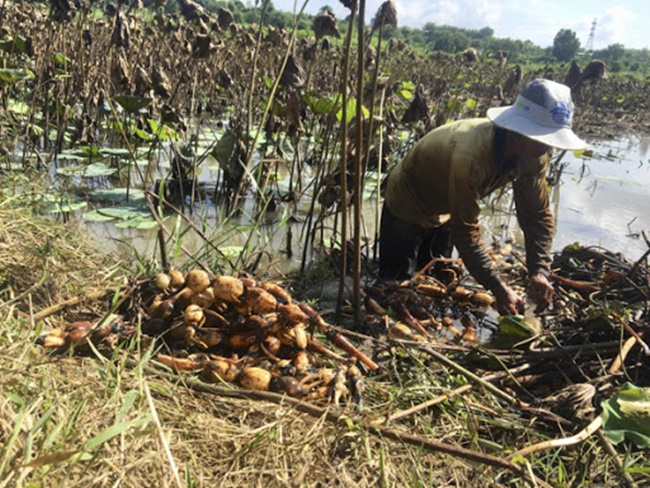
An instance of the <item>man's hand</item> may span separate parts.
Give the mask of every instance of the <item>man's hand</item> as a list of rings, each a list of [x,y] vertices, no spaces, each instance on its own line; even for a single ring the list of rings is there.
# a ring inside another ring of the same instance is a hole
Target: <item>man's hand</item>
[[[528,285],[528,296],[531,301],[536,304],[535,313],[541,313],[550,305],[554,292],[552,285],[549,282],[546,276],[542,273],[536,273],[530,277]]]
[[[492,292],[495,294],[497,311],[502,315],[512,315],[523,314],[524,310],[524,303],[521,297],[513,290],[504,283],[500,283],[498,287]]]

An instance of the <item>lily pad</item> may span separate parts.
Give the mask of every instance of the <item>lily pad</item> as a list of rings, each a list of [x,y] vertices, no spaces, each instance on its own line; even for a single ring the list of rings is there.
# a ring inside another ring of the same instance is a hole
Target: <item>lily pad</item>
[[[602,408],[603,428],[608,439],[615,445],[626,439],[631,441],[640,449],[647,449],[650,445],[650,388],[639,388],[627,381],[615,396],[601,403]]]
[[[96,210],[104,215],[112,217],[116,219],[127,220],[140,216],[141,217],[150,217],[150,213],[149,209],[145,204],[139,203],[127,203],[119,206],[102,208]]]
[[[172,128],[166,125],[158,123],[157,121],[148,118],[147,122],[152,132],[161,140],[174,140],[179,138],[178,133]]]
[[[73,165],[58,169],[57,174],[68,176],[74,176],[90,178],[91,177],[96,177],[109,176],[115,173],[118,169],[112,168],[101,162],[98,162],[87,165]]]
[[[131,159],[131,153],[128,149],[124,148],[102,148],[99,153],[105,156],[113,156],[125,159]]]
[[[142,230],[152,229],[157,227],[157,223],[150,215],[147,219],[141,216],[137,216],[126,220],[120,221],[115,224],[115,227],[120,228],[133,228],[137,229]]]
[[[105,222],[116,221],[115,226],[119,228],[126,228],[149,229],[157,227],[157,223],[152,216],[146,204],[140,203],[126,203],[118,206],[101,208],[88,212],[83,216],[84,220],[92,222]]]
[[[92,200],[99,201],[109,201],[119,203],[127,201],[127,188],[112,188],[110,189],[97,189],[89,192],[89,195]],[[144,201],[145,197],[144,190],[131,188],[128,193],[128,202]]]
[[[144,108],[148,106],[152,102],[152,98],[132,95],[119,95],[112,98],[117,103],[128,113],[135,113]]]
[[[57,160],[61,161],[66,160],[75,161],[86,159],[86,156],[77,152],[64,152],[56,155]]]
[[[89,222],[109,222],[115,220],[115,217],[103,214],[100,210],[93,210],[85,213],[84,212],[83,219]]]
[[[87,204],[86,202],[65,201],[61,201],[52,203],[45,208],[44,213],[69,213],[86,208]]]

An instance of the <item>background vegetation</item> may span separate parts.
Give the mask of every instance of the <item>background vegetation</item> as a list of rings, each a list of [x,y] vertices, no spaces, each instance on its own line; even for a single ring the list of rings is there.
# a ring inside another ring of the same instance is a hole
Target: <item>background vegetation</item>
[[[374,235],[364,235],[345,221],[361,198],[377,200],[378,180],[422,132],[451,120],[483,115],[488,107],[511,102],[525,82],[540,75],[563,81],[570,68],[534,46],[497,45],[489,28],[476,33],[432,25],[420,31],[400,31],[390,10],[374,17],[374,36],[355,35],[356,23],[301,17],[294,34],[292,19],[266,2],[259,9],[233,4],[157,4],[148,9],[104,3],[87,8],[78,3],[56,0],[47,4],[0,2],[0,321],[0,387],[0,486],[146,486],[156,479],[161,486],[252,486],[344,485],[349,486],[421,486],[501,483],[520,486],[533,475],[552,486],[615,485],[647,482],[647,455],[630,444],[591,439],[571,448],[553,448],[518,458],[515,449],[564,435],[581,424],[560,424],[551,416],[523,417],[517,398],[484,383],[471,387],[466,373],[432,349],[425,354],[385,337],[388,315],[382,301],[367,328],[385,333],[379,338],[342,328],[340,332],[374,350],[386,367],[386,373],[368,378],[363,408],[301,410],[287,397],[244,395],[240,388],[210,385],[164,371],[155,361],[156,346],[133,338],[107,351],[93,351],[82,358],[71,350],[48,354],[35,342],[42,332],[63,328],[75,320],[98,320],[114,309],[134,282],[146,285],[156,271],[189,263],[217,273],[252,272],[258,279],[275,271],[259,262],[269,252],[259,230],[266,222],[276,230],[296,216],[295,237],[329,252],[302,276],[359,277],[359,250],[371,257]],[[550,359],[542,349],[517,380],[534,381],[539,390],[524,392],[526,401],[545,397],[565,384],[593,378],[603,395],[626,379],[648,378],[641,352],[630,354],[625,368],[605,369],[625,334],[591,292],[587,308],[576,294],[564,297],[575,314],[587,309],[595,340],[607,339],[603,355],[569,354],[562,348],[567,336],[578,349],[587,341],[580,326],[571,323],[554,330]],[[611,130],[647,127],[648,82],[625,76],[584,80],[577,76],[574,94],[581,116],[576,122],[585,137],[607,137]],[[122,226],[157,229],[161,250],[124,265],[114,255],[101,255],[81,238],[73,220],[83,213]],[[499,356],[460,344],[442,344],[441,350],[477,371],[477,363],[498,369],[506,380],[511,372],[503,361],[526,360],[518,353]],[[248,239],[233,260],[226,255],[229,220],[243,200],[249,223],[229,227]],[[510,49],[514,57],[504,66],[490,55],[490,49]],[[472,64],[458,51],[474,43],[483,54]],[[373,317],[370,300],[341,310]],[[524,276],[515,261],[500,260],[506,272]],[[198,178],[210,163],[217,176],[206,183]],[[399,43],[398,33],[422,36],[421,41]],[[200,249],[186,250],[187,241],[198,235]],[[235,17],[220,16],[219,5],[228,5]],[[345,266],[347,248],[354,247],[354,263]],[[578,280],[601,280],[601,271]],[[571,256],[570,269],[584,269]],[[547,381],[548,368],[557,380],[558,384]],[[516,383],[504,382],[500,388],[515,389]],[[443,446],[421,440],[443,439]],[[635,321],[635,309],[624,316]]]
[[[650,54],[647,49],[630,49],[621,44],[613,44],[602,49],[586,51],[573,31],[562,28],[553,39],[549,38],[550,47],[540,47],[527,40],[494,37],[494,29],[488,26],[475,30],[446,25],[427,23],[421,28],[413,28],[406,26],[387,26],[383,33],[383,40],[398,39],[408,42],[413,49],[420,51],[438,50],[450,53],[459,53],[471,47],[478,49],[488,56],[494,55],[498,50],[508,51],[510,61],[521,64],[563,62],[570,61],[575,58],[583,62],[592,59],[599,59],[605,62],[612,73],[625,73],[644,77],[650,75]],[[222,7],[230,9],[238,22],[246,24],[259,22],[259,7],[247,5],[240,1],[199,0],[200,4],[212,11]],[[293,14],[275,9],[271,3],[267,8],[268,24],[275,27],[287,27],[293,25]],[[312,34],[313,16],[303,15],[298,24],[300,37]],[[167,11],[173,12],[178,10],[177,1],[170,0],[164,5]],[[348,19],[339,19],[339,27],[342,33],[348,32]],[[325,5],[320,11],[329,9]]]

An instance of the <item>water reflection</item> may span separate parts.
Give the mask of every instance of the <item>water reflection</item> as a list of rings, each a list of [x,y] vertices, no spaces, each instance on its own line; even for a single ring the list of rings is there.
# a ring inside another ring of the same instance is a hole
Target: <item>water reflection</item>
[[[557,220],[557,233],[554,243],[557,249],[576,241],[583,244],[598,245],[615,252],[621,252],[632,260],[638,259],[649,248],[641,235],[642,230],[650,234],[650,195],[647,189],[650,185],[649,138],[640,139],[631,137],[616,141],[594,144],[594,158],[580,161],[572,156],[566,160],[569,164],[565,171],[560,185],[554,189],[552,196]]]

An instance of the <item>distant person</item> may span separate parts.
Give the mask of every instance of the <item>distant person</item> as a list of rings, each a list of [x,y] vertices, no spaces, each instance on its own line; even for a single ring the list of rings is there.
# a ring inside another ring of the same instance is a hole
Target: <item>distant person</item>
[[[408,279],[435,257],[450,257],[455,246],[467,269],[478,282],[494,294],[498,312],[505,315],[524,313],[524,303],[521,297],[500,278],[482,240],[478,221],[480,212],[479,201],[494,191],[512,181],[518,221],[525,237],[526,261],[529,275],[528,294],[539,313],[548,307],[554,293],[548,278],[551,261],[550,253],[554,229],[545,179],[551,148],[574,150],[585,148],[587,144],[572,132],[573,105],[570,90],[567,86],[545,79],[536,79],[526,85],[512,106],[488,109],[486,117],[456,121],[432,130],[416,143],[406,156],[389,174],[381,219],[379,273],[382,279]]]

